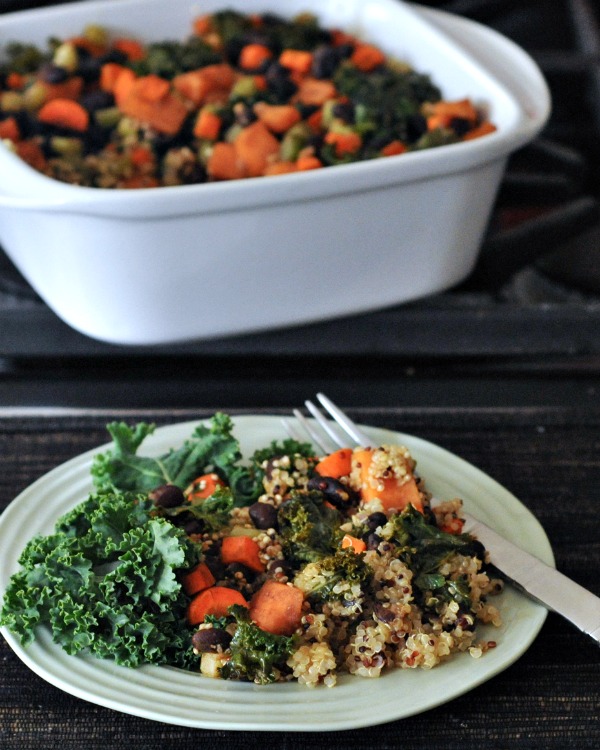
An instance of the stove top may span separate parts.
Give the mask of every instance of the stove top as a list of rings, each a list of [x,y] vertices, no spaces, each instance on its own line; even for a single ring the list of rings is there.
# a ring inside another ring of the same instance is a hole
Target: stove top
[[[448,2],[426,2],[421,2],[489,25],[524,47],[542,68],[552,92],[553,113],[541,137],[511,157],[477,266],[469,279],[447,292],[396,308],[292,329],[167,347],[122,347],[100,343],[71,330],[45,306],[0,250],[0,359],[92,358],[106,356],[121,358],[184,355],[296,357],[310,352],[314,356],[442,357],[580,355],[600,355],[600,23],[596,10],[588,0],[567,0],[552,3],[552,13],[540,0],[455,0]],[[0,12],[50,4],[46,2],[0,2]]]

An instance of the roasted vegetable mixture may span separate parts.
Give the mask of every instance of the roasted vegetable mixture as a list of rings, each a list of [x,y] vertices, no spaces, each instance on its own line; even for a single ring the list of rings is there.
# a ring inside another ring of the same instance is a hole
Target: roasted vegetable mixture
[[[0,623],[28,644],[38,626],[49,626],[54,640],[70,654],[87,653],[133,667],[145,663],[170,664],[216,678],[265,683],[295,680],[307,686],[333,686],[341,672],[372,678],[391,668],[432,668],[460,651],[479,657],[496,642],[476,637],[477,622],[500,624],[499,610],[488,601],[503,588],[480,542],[462,532],[461,501],[453,498],[434,507],[408,448],[396,445],[341,450],[319,458],[311,445],[290,440],[272,443],[243,463],[231,418],[219,412],[208,425],[200,424],[183,446],[155,459],[137,454],[152,425],[109,424],[114,446],[95,458],[92,469],[95,493],[59,520],[53,534],[32,538],[20,557],[21,569],[11,578],[0,615]]]
[[[471,100],[445,101],[429,77],[401,62],[387,58],[379,48],[342,31],[321,29],[314,17],[306,13],[290,21],[272,14],[248,15],[228,10],[197,18],[188,40],[144,43],[134,38],[115,38],[103,26],[87,26],[77,38],[50,39],[46,50],[18,42],[6,44],[0,64],[0,138],[22,158],[41,173],[67,183],[100,188],[142,188],[198,183],[288,173],[389,156],[480,137],[494,131],[494,126]]]

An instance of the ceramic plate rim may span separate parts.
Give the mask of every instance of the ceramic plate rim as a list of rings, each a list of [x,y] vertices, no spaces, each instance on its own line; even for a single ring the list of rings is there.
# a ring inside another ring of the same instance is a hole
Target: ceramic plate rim
[[[429,710],[465,694],[510,666],[529,648],[545,621],[547,610],[510,588],[503,595],[500,609],[507,621],[497,637],[498,647],[476,661],[465,653],[430,672],[423,670],[395,670],[376,680],[345,676],[335,688],[304,688],[294,684],[258,686],[209,679],[167,667],[146,666],[133,671],[92,657],[70,657],[52,642],[48,631],[41,629],[38,639],[26,649],[3,627],[2,634],[20,659],[38,676],[71,695],[114,710],[165,723],[197,728],[255,731],[332,731],[364,727],[404,718]],[[440,446],[413,435],[367,426],[363,428],[377,442],[401,441],[409,446],[426,482],[436,495],[449,500],[461,487],[466,507],[513,541],[522,544],[548,564],[555,564],[551,548],[542,526],[517,498],[481,470]],[[34,532],[49,533],[56,518],[92,490],[89,468],[94,455],[110,446],[110,442],[72,458],[40,477],[18,495],[0,517],[0,591],[4,591],[11,573],[17,569],[17,554]],[[244,453],[286,436],[279,416],[265,415],[231,416]],[[152,455],[179,445],[202,419],[161,426],[145,441],[142,452]],[[40,490],[50,494],[37,527],[28,526],[30,508],[39,505]],[[366,689],[374,699],[365,710],[361,696]],[[503,515],[481,493],[501,504],[505,511]],[[167,706],[164,695],[172,697]],[[403,695],[408,685],[410,696]]]

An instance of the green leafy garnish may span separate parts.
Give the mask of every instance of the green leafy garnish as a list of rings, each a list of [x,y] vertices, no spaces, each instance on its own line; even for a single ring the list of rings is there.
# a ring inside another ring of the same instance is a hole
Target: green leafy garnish
[[[259,492],[255,479],[248,468],[238,465],[242,457],[237,439],[233,435],[233,422],[228,415],[219,412],[213,416],[208,426],[198,425],[189,439],[179,449],[173,449],[159,457],[139,456],[138,450],[145,439],[155,431],[155,424],[140,423],[132,428],[122,422],[113,422],[106,426],[114,442],[114,447],[95,457],[91,471],[94,483],[98,491],[149,492],[163,484],[174,484],[183,489],[197,477],[209,471],[219,474],[234,494],[236,504],[248,504]]]
[[[24,646],[33,640],[37,625],[49,625],[54,640],[71,655],[84,651],[100,658],[112,658],[119,664],[132,667],[144,663],[169,663],[183,667],[192,665],[189,643],[189,632],[185,620],[185,601],[176,574],[179,569],[188,568],[198,560],[196,548],[181,531],[164,519],[153,517],[153,504],[142,496],[128,493],[93,495],[59,520],[52,535],[35,537],[28,543],[19,559],[21,570],[11,577],[0,614],[0,623],[20,638]]]
[[[317,491],[308,492],[292,492],[289,499],[281,505],[278,514],[279,529],[285,557],[294,562],[313,562],[333,552],[343,535],[339,528],[342,516],[336,509],[326,505],[323,494]]]
[[[274,682],[278,679],[280,670],[285,669],[285,662],[294,649],[296,641],[293,636],[274,635],[261,629],[252,622],[247,608],[239,605],[234,605],[228,610],[237,623],[237,628],[229,647],[231,656],[221,669],[221,677],[228,679],[246,680],[261,684],[266,684]]]

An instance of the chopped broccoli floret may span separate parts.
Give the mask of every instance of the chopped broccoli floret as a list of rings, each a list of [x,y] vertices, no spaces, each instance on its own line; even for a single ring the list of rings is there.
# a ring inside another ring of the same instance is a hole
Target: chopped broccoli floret
[[[326,505],[323,494],[317,491],[305,492],[292,492],[289,499],[280,506],[278,520],[282,546],[286,559],[296,562],[312,562],[330,554],[335,550],[343,534],[340,530],[342,515],[334,508]]]
[[[239,605],[234,605],[228,610],[237,623],[237,628],[230,645],[231,656],[221,669],[221,676],[225,679],[238,679],[251,681],[260,684],[267,684],[277,681],[281,671],[286,669],[286,660],[295,648],[295,641],[294,637],[271,634],[261,629],[251,621],[247,608]]]

